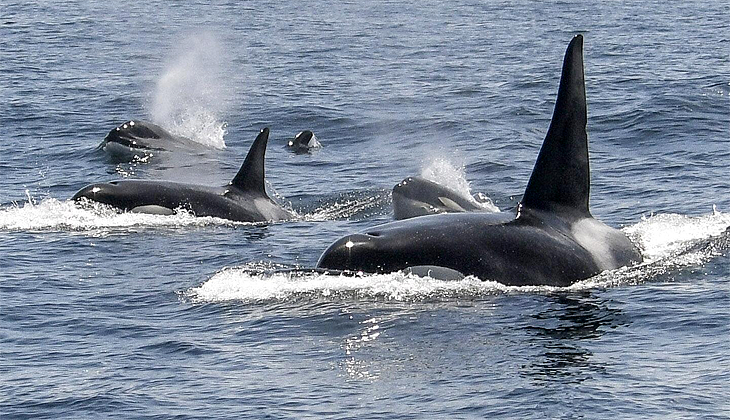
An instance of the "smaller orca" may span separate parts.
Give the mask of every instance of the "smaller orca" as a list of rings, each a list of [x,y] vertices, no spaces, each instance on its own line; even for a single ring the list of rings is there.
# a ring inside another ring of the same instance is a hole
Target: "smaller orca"
[[[462,194],[445,186],[421,177],[416,176],[407,178],[395,185],[392,191],[394,218],[399,220],[432,214],[466,212],[488,212],[499,211],[492,204],[493,210],[486,205],[482,206],[473,198]]]
[[[159,152],[175,150],[194,151],[205,149],[203,145],[187,138],[175,135],[155,124],[146,121],[130,120],[118,126],[110,131],[98,147],[116,159],[123,160],[141,159],[150,157]]]
[[[83,188],[72,197],[75,202],[84,199],[109,205],[124,211],[169,215],[181,208],[192,213],[196,216],[209,216],[244,222],[256,222],[286,220],[294,217],[293,213],[284,209],[272,200],[265,191],[264,170],[265,151],[269,136],[269,128],[264,128],[256,138],[240,170],[230,183],[223,187],[211,187],[167,181],[141,180],[124,180],[89,185]]]
[[[304,130],[306,131],[299,132],[293,139],[288,141],[286,147],[293,151],[297,153],[306,153],[311,151],[311,150],[323,147],[311,130]]]

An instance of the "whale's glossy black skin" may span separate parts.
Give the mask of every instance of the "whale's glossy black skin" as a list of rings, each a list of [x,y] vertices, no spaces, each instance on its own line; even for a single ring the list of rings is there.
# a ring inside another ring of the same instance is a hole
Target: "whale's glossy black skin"
[[[303,153],[308,153],[316,149],[321,148],[321,143],[317,139],[313,132],[309,130],[305,130],[300,132],[291,140],[287,141],[286,147],[291,150],[298,154]]]
[[[471,197],[466,196],[450,188],[424,178],[416,176],[407,178],[395,185],[392,191],[394,218],[398,220],[433,214],[446,213],[480,211],[490,211],[480,205]]]
[[[178,209],[184,209],[198,216],[208,216],[246,222],[258,222],[291,219],[294,215],[276,203],[265,193],[264,172],[264,162],[265,152],[270,130],[266,128],[259,133],[238,173],[228,185],[221,187],[214,187],[165,181],[143,180],[124,180],[88,185],[76,193],[71,199],[78,201],[85,199],[109,205],[125,211],[130,211],[159,214],[172,214]]]
[[[203,145],[194,141],[181,136],[174,135],[158,125],[149,122],[138,120],[130,120],[111,130],[103,140],[99,147],[115,159],[128,160],[135,157],[140,158],[151,156],[159,152],[172,151],[200,151],[206,149]]]
[[[566,286],[604,271],[640,262],[643,257],[623,232],[609,227],[591,216],[588,205],[590,183],[586,127],[587,117],[582,51],[583,39],[579,34],[571,42],[566,52],[558,95],[551,123],[522,200],[514,212],[490,213],[449,213],[419,217],[393,222],[342,238],[330,246],[319,259],[318,268],[384,273],[409,269],[422,274],[421,267],[441,268],[453,278],[455,274],[470,275],[511,285],[541,285]],[[437,277],[440,270],[433,270]]]

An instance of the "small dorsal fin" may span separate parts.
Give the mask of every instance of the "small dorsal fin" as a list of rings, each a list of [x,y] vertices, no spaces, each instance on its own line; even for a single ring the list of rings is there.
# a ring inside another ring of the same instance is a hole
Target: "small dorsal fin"
[[[266,148],[269,136],[269,128],[264,128],[254,141],[239,171],[229,184],[243,191],[257,191],[265,194],[264,171],[264,161]]]
[[[576,211],[590,216],[589,202],[590,177],[586,128],[587,114],[583,59],[583,35],[576,35],[569,44],[565,55],[557,98],[551,122],[522,200],[522,205],[529,208],[554,211]]]

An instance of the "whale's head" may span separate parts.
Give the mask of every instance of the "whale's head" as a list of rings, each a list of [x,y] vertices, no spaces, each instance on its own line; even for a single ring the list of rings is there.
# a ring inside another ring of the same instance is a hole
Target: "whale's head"
[[[430,224],[442,225],[440,221],[449,222],[443,217],[455,215],[440,214],[420,217],[377,226],[359,233],[347,235],[332,243],[323,253],[316,266],[323,268],[374,273],[388,273],[418,266],[453,266],[454,253],[449,251],[451,238],[455,234],[449,229],[423,229]]]
[[[454,268],[454,262],[449,257],[449,253],[441,251],[438,246],[430,247],[428,238],[424,238],[424,247],[420,248],[421,241],[411,242],[407,240],[398,240],[398,236],[388,231],[373,230],[375,231],[346,236],[332,244],[322,255],[318,263],[318,268],[325,269],[341,270],[345,272],[386,273],[401,271],[407,274],[412,274],[447,280],[458,280],[464,277],[463,273]]]
[[[376,236],[369,234],[353,234],[344,237],[338,240],[328,247],[321,256],[316,267],[325,268],[329,268],[341,270],[373,272],[381,272],[386,270],[382,263],[382,258],[373,258],[378,255],[379,245]]]
[[[140,198],[138,194],[124,182],[112,181],[113,182],[91,184],[86,186],[77,192],[71,199],[77,202],[87,200],[113,206],[123,210],[130,210],[135,207],[135,202]]]
[[[110,131],[104,139],[104,143],[115,143],[132,148],[141,149],[147,149],[154,148],[144,141],[144,139],[160,139],[164,130],[153,124],[140,121],[136,122],[132,120],[122,124]]]
[[[300,132],[292,139],[288,141],[286,147],[297,152],[306,152],[312,149],[320,148],[321,144],[311,130],[305,130]]]
[[[408,177],[393,187],[392,193],[394,216],[398,220],[425,215],[451,212],[484,211],[488,209],[480,206],[472,197],[465,195],[445,186],[421,177]]]

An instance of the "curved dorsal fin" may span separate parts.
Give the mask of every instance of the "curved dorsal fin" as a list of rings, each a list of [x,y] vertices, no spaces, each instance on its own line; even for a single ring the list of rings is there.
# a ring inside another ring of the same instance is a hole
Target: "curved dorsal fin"
[[[558,94],[551,122],[522,200],[522,205],[529,208],[553,211],[577,211],[590,217],[589,200],[590,179],[586,128],[587,116],[583,59],[583,35],[576,35],[569,44],[565,55]]]
[[[264,161],[266,148],[269,136],[269,128],[263,128],[254,141],[239,171],[229,184],[243,191],[256,191],[265,194],[264,171]]]

